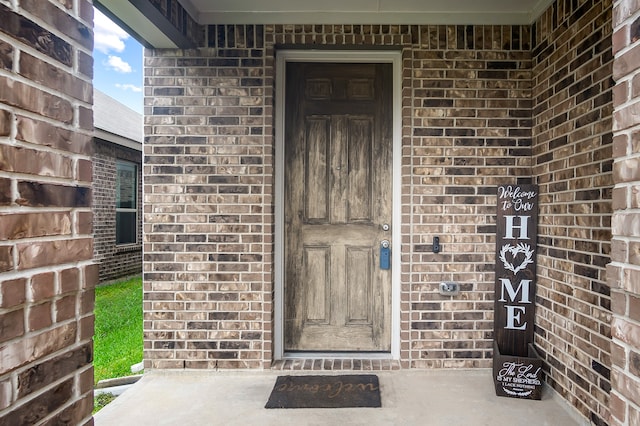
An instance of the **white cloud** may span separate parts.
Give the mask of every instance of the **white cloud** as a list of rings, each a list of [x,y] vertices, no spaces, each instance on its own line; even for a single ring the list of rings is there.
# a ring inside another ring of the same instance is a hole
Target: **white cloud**
[[[110,51],[121,52],[125,49],[125,40],[129,39],[129,34],[116,25],[107,17],[98,10],[94,8],[94,48],[107,55]]]
[[[142,92],[142,88],[138,86],[131,84],[121,84],[117,83],[114,85],[118,88],[126,91],[129,90],[133,92]]]
[[[121,58],[117,56],[109,56],[107,61],[107,65],[112,69],[118,72],[123,73],[130,73],[133,71],[131,66],[125,61]]]

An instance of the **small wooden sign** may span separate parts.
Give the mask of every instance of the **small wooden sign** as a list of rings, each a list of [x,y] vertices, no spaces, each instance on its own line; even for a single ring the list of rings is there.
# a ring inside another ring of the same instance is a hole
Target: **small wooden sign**
[[[533,344],[528,344],[529,350],[528,356],[522,357],[501,354],[496,342],[494,340],[493,369],[494,380],[496,395],[515,398],[530,399],[541,400],[543,381],[543,363],[535,350]]]
[[[534,185],[506,185],[498,187],[497,198],[496,274],[494,324],[494,379],[497,395],[537,399],[533,397],[541,392],[537,390],[515,386],[541,386],[542,366],[532,345],[534,338],[538,206],[538,187]]]

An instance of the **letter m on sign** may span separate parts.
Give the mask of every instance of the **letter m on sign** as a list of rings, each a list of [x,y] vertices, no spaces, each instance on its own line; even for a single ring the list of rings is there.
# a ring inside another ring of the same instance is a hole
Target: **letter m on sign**
[[[515,290],[509,278],[499,278],[501,285],[501,298],[498,300],[501,302],[516,302],[516,298],[519,292],[521,295],[520,299],[517,303],[531,303],[529,294],[530,288],[531,280],[525,279],[521,281]],[[505,289],[508,296],[509,296],[509,300],[505,299]]]

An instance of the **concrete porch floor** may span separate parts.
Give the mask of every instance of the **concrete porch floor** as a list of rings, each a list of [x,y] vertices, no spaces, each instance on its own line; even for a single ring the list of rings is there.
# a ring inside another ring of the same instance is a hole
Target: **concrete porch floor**
[[[490,370],[413,370],[391,371],[329,371],[322,374],[378,374],[383,408],[300,409],[264,409],[265,405],[278,375],[317,374],[321,372],[296,371],[148,371],[142,379],[95,415],[95,426],[128,425],[280,425],[448,425],[535,426],[540,425],[559,426],[588,424],[550,388],[545,387],[541,401],[511,399],[495,396]]]

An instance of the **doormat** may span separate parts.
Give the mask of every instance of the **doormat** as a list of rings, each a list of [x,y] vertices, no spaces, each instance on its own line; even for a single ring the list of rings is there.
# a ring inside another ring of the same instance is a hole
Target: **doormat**
[[[356,407],[381,407],[378,376],[374,375],[342,375],[332,376],[312,375],[310,376],[278,376],[274,387],[265,408],[333,408]]]

